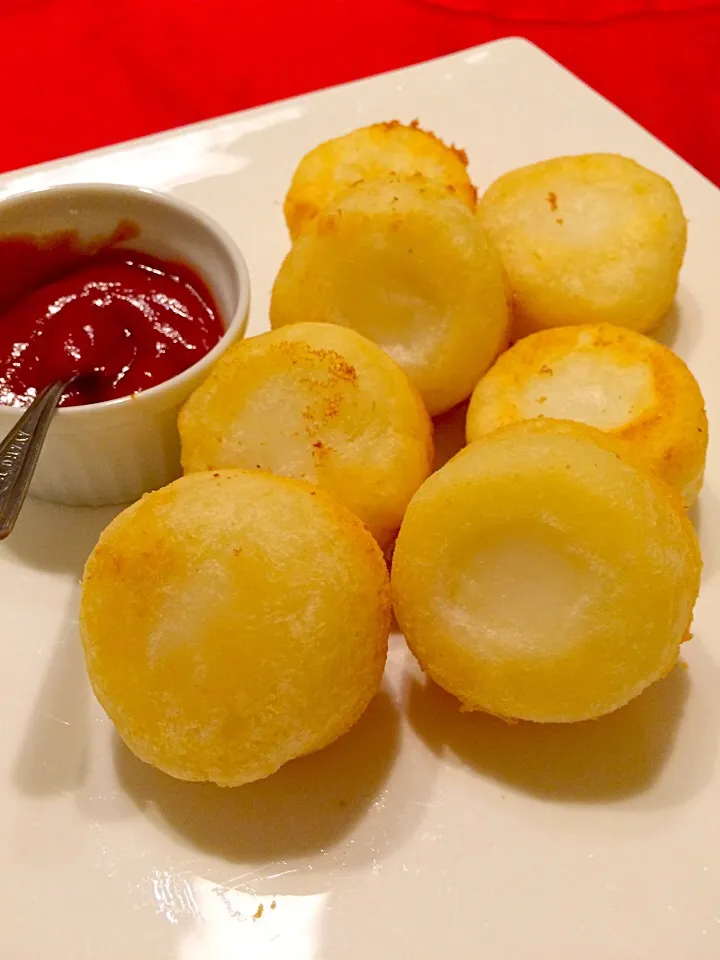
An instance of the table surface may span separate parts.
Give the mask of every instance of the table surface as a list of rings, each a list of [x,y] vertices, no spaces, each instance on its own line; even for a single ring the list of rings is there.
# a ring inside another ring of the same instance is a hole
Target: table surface
[[[522,35],[532,40],[645,126],[717,184],[720,177],[720,60],[716,51],[720,27],[720,4],[696,0],[545,0],[305,0],[301,3],[275,0],[119,0],[107,5],[91,0],[8,0],[0,6],[0,35],[3,39],[0,78],[5,91],[0,101],[0,172],[114,143],[432,58],[503,36]]]

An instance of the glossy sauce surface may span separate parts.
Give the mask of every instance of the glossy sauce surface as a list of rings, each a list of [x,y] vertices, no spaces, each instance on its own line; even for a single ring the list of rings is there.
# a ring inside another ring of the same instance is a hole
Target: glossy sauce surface
[[[224,331],[216,304],[203,281],[191,268],[131,250],[110,246],[84,253],[66,239],[53,245],[38,246],[27,239],[0,241],[0,405],[24,406],[47,384],[79,374],[65,392],[60,406],[96,403],[126,396],[162,383],[193,365],[217,343]]]

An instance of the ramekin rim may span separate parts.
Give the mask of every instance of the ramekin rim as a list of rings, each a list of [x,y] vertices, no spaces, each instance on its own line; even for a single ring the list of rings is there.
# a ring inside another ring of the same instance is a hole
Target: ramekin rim
[[[77,192],[89,194],[98,190],[114,194],[141,194],[167,207],[173,207],[200,224],[211,233],[215,234],[229,255],[238,279],[238,302],[222,336],[211,349],[183,371],[145,390],[104,401],[57,408],[55,418],[67,421],[74,417],[93,416],[93,412],[119,412],[124,408],[135,407],[146,398],[150,401],[158,399],[164,391],[169,393],[180,386],[184,379],[191,379],[208,367],[234,342],[247,325],[250,306],[250,278],[247,263],[241,249],[226,229],[211,216],[195,205],[172,195],[149,187],[100,181],[88,181],[31,188],[0,198],[0,215],[4,208],[36,196]],[[17,412],[20,416],[26,406],[0,406],[0,414]]]

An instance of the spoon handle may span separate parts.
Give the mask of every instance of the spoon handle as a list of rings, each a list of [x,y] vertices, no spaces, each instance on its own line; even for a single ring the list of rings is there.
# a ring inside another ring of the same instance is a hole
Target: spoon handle
[[[43,389],[35,398],[13,428],[0,443],[0,540],[5,539],[12,531],[28,491],[50,422],[68,381],[58,381]]]

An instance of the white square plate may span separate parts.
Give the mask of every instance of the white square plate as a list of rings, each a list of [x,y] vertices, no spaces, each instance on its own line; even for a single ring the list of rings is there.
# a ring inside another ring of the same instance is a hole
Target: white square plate
[[[426,689],[398,637],[392,646],[384,690],[355,730],[325,752],[290,765],[266,781],[231,791],[173,781],[137,761],[123,748],[89,692],[77,636],[78,579],[86,555],[112,511],[74,510],[30,502],[15,535],[0,548],[0,954],[10,960],[122,960],[151,957],[155,960],[441,960],[716,960],[720,955],[720,770],[716,762],[720,732],[720,549],[720,452],[711,442],[707,479],[697,513],[706,566],[687,663],[628,707],[600,721],[562,728],[509,727],[488,717],[461,715],[448,697]],[[689,245],[676,308],[662,334],[694,369],[707,399],[711,426],[720,423],[720,260],[720,193],[694,170],[533,46],[509,40],[387,75],[0,178],[0,194],[75,179],[133,182],[171,191],[213,215],[234,235],[249,260],[254,298],[250,332],[264,330],[270,286],[288,242],[280,207],[292,170],[308,147],[350,128],[382,119],[414,119],[468,150],[473,177],[480,187],[512,167],[552,155],[613,150],[635,158],[673,181],[690,220]]]

